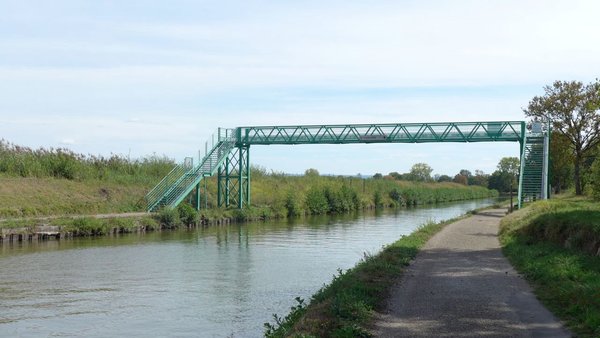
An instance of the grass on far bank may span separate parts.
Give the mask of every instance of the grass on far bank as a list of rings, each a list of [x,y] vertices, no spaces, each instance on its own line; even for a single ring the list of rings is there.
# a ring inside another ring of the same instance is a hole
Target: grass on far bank
[[[301,298],[296,298],[298,304],[291,308],[291,312],[283,318],[274,314],[275,323],[265,323],[265,337],[370,337],[367,326],[371,321],[374,311],[385,297],[389,288],[401,274],[403,270],[416,255],[421,247],[436,233],[446,225],[458,219],[454,219],[439,223],[430,223],[422,226],[414,232],[385,247],[381,252],[375,255],[367,255],[354,267],[344,272],[340,270],[338,274],[334,276],[332,282],[321,289],[313,296],[308,305]]]
[[[87,215],[141,211],[146,209],[145,194],[173,168],[175,162],[163,157],[151,156],[140,159],[132,159],[117,155],[107,157],[77,154],[67,149],[32,149],[12,144],[0,139],[0,219],[13,218],[29,218],[45,216]],[[390,177],[378,179],[370,178],[321,176],[314,170],[302,176],[291,176],[280,173],[268,173],[264,168],[251,167],[251,207],[243,210],[223,209],[217,207],[217,177],[207,177],[202,185],[202,202],[212,210],[204,211],[206,218],[221,217],[240,219],[277,218],[314,214],[346,213],[357,210],[387,207],[410,206],[491,197],[496,197],[499,193],[481,186],[467,186],[455,183],[418,182],[397,180]]]
[[[556,315],[568,325],[578,337],[600,337],[600,205],[584,198],[565,198],[536,202],[504,218],[501,223],[500,238],[504,253],[515,267],[531,284],[538,298]]]

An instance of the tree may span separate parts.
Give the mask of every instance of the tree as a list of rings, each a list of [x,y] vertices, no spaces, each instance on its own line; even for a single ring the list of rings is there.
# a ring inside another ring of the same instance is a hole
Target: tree
[[[437,182],[452,182],[452,178],[450,176],[446,175],[441,175],[437,178]]]
[[[520,167],[520,162],[519,158],[515,157],[503,157],[499,162],[497,166],[497,168],[500,172],[507,173],[516,177],[519,173]]]
[[[401,180],[402,178],[402,174],[401,174],[397,172],[391,172],[387,175],[397,180]]]
[[[567,189],[572,186],[574,169],[574,157],[569,145],[570,144],[568,139],[565,135],[558,133],[551,133],[550,142],[550,160],[551,184],[555,192],[559,194],[562,190]]]
[[[453,178],[453,182],[465,185],[469,184],[468,183],[468,178],[466,176],[459,174],[458,174]]]
[[[488,183],[489,175],[485,174],[483,171],[479,170],[475,170],[475,175],[472,176],[468,178],[468,184],[471,185],[476,185],[486,187],[488,186]]]
[[[320,175],[318,170],[313,168],[309,168],[308,170],[307,168],[304,174],[305,176],[312,177],[318,176]]]
[[[433,170],[428,164],[424,163],[417,163],[412,166],[412,167],[410,171],[410,175],[414,180],[419,181],[431,181],[432,179],[431,174]]]
[[[488,185],[488,189],[494,189],[500,192],[509,192],[511,188],[511,181],[515,178],[511,174],[497,170],[489,176]]]
[[[460,175],[464,176],[468,178],[472,176],[472,174],[469,170],[463,169],[461,169],[459,173],[459,175]]]
[[[545,95],[541,96],[535,96],[524,111],[527,116],[543,118],[551,121],[554,131],[565,136],[569,143],[569,147],[574,157],[574,178],[576,194],[580,196],[583,192],[582,179],[582,168],[586,157],[590,156],[600,141],[600,81],[596,81],[586,85],[578,81],[556,81],[550,86],[544,86]]]
[[[373,178],[376,179],[382,179],[383,177],[384,176],[380,173],[377,173],[373,175]]]

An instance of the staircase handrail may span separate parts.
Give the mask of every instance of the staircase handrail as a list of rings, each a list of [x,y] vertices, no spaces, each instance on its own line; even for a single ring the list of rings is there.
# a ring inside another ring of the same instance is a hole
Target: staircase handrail
[[[176,205],[184,199],[185,197],[193,188],[197,184],[205,177],[214,175],[215,171],[227,157],[234,146],[235,142],[231,141],[232,142],[221,141],[213,147],[209,153],[201,162],[197,167],[183,175],[181,179],[174,184],[169,196],[167,204],[172,204]],[[213,161],[212,155],[219,150],[223,150]],[[208,170],[203,170],[204,166],[209,159],[211,160]],[[171,192],[176,192],[176,194],[172,196]],[[183,188],[182,190],[176,189],[178,187]]]
[[[146,194],[145,198],[147,202],[148,210],[152,209],[155,205],[182,175],[186,173],[188,170],[184,164],[177,164],[152,190]]]

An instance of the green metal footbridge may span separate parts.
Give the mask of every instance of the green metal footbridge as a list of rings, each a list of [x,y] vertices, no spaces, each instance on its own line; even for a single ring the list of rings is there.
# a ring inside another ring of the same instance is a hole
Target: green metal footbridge
[[[197,199],[196,207],[200,208],[200,182],[211,176],[217,176],[217,206],[234,207],[242,208],[250,204],[250,145],[338,144],[379,143],[480,142],[519,142],[521,160],[518,199],[519,207],[524,202],[539,199],[546,199],[548,195],[548,149],[549,131],[545,124],[534,122],[527,128],[525,121],[492,121],[486,122],[401,123],[381,124],[311,125],[283,126],[253,126],[230,129],[219,128],[210,143],[206,142],[205,155],[195,166],[191,157],[186,158],[183,163],[175,166],[171,172],[146,195],[147,210],[151,211],[178,206],[195,188]]]

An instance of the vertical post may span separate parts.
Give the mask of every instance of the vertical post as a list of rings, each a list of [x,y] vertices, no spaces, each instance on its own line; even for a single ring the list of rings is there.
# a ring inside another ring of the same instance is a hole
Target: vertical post
[[[245,202],[247,206],[250,206],[250,197],[251,199],[250,188],[251,171],[250,164],[250,146],[248,145],[246,149],[246,161],[245,165],[246,169],[246,180],[245,185],[246,183],[246,200]]]
[[[551,180],[552,176],[551,167],[550,156],[549,152],[550,152],[551,132],[551,128],[552,126],[550,118],[548,118],[547,125],[547,134],[548,146],[547,151],[548,149],[547,156],[547,183],[547,198],[550,199],[551,197]]]
[[[226,207],[229,207],[230,203],[230,161],[229,157],[227,157],[225,163],[225,189],[224,202]]]
[[[222,173],[222,166],[220,166],[217,171],[217,206],[220,207],[221,207],[223,202],[222,199],[222,182],[223,178]]]
[[[518,205],[518,209],[521,209],[522,205],[522,189],[523,185],[524,161],[523,163],[524,158],[524,154],[526,142],[526,138],[525,129],[526,129],[525,122],[521,122],[521,138],[519,142],[520,146],[520,155],[519,153],[520,159],[519,175],[518,190],[518,199],[517,203]]]
[[[238,162],[238,208],[241,209],[243,208],[243,200],[244,196],[243,189],[243,181],[244,167],[243,163],[244,159],[243,148],[241,145],[238,149],[238,157],[239,155]]]
[[[195,208],[198,212],[200,209],[201,202],[200,191],[200,183],[197,183],[196,188],[196,195]],[[206,196],[205,197],[206,199]]]
[[[513,210],[513,183],[512,178],[511,176],[510,189],[510,211],[512,214]]]
[[[548,169],[549,160],[548,162],[549,148],[549,129],[544,133],[543,152],[543,163],[542,180],[541,195],[541,199],[548,199],[548,175],[549,167]]]
[[[204,198],[205,205],[205,209],[208,209],[208,201],[207,184],[207,180],[208,179],[204,178],[204,192],[205,200]]]

